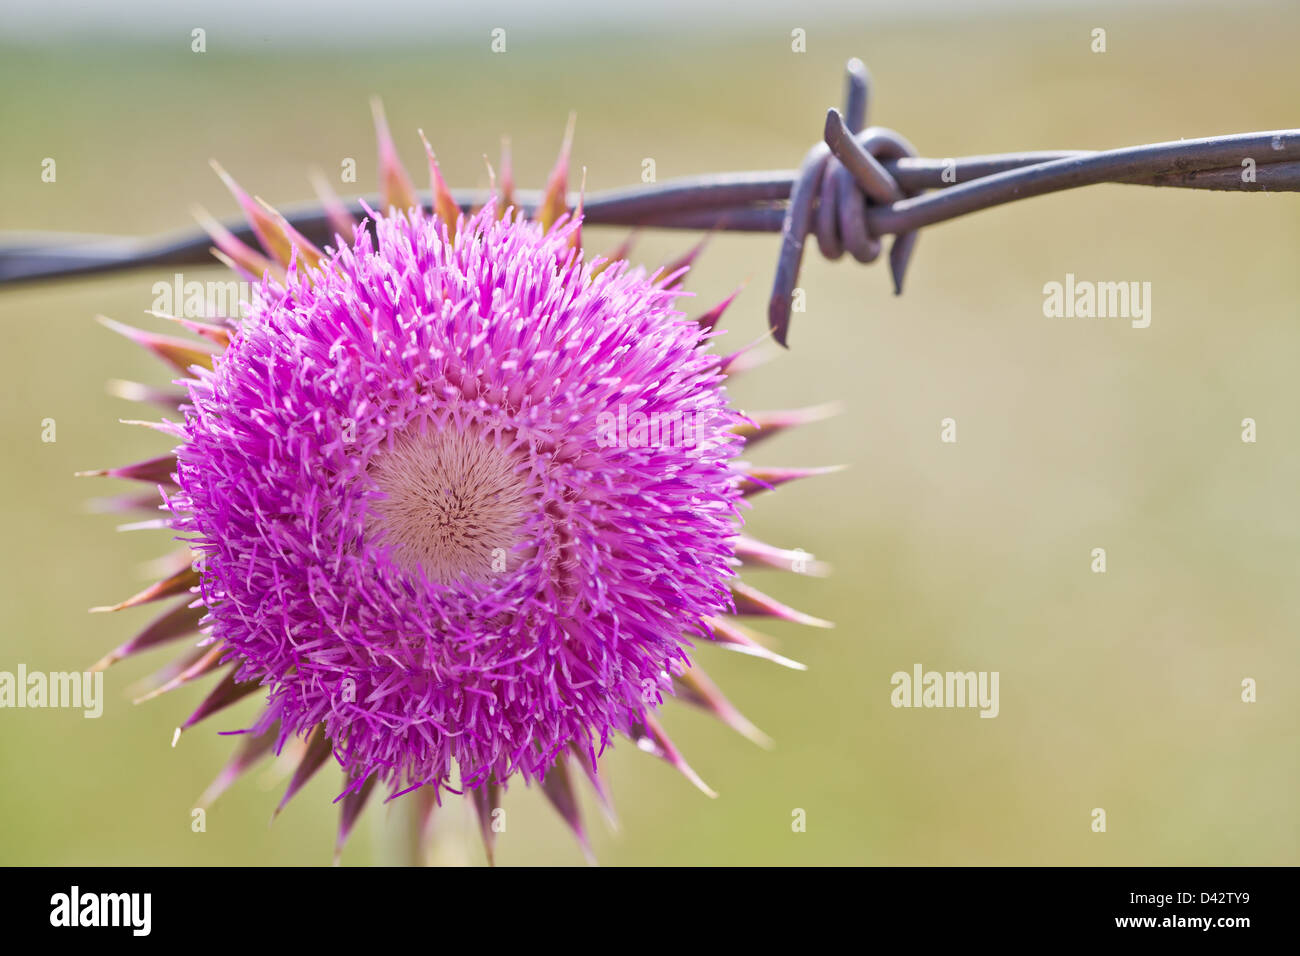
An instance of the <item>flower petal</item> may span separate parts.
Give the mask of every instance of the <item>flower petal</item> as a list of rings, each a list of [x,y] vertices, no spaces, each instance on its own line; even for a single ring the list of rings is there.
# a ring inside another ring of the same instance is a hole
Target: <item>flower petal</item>
[[[598,765],[592,753],[584,748],[575,741],[570,744],[570,751],[574,760],[581,766],[598,798],[607,822],[613,830],[618,830],[618,825],[617,815],[614,809],[611,795],[599,773]]]
[[[378,774],[373,774],[358,788],[350,787],[339,800],[341,804],[339,826],[336,840],[334,862],[338,864],[344,846],[373,791],[378,780]]]
[[[777,601],[769,596],[738,580],[734,580],[729,584],[736,606],[736,614],[771,617],[805,625],[824,628],[834,627],[833,623],[798,611]]]
[[[264,254],[246,244],[203,208],[195,205],[191,211],[198,223],[211,238],[215,244],[214,254],[219,253],[233,270],[253,281],[260,281],[268,271],[278,280],[282,280],[284,276],[283,270]]]
[[[177,486],[174,477],[177,465],[177,459],[174,453],[120,467],[76,472],[76,477],[109,477],[147,482],[152,485]]]
[[[218,684],[177,730],[177,735],[202,721],[234,704],[260,689],[261,685],[257,680],[238,681],[235,676],[239,669],[237,665],[231,668]]]
[[[323,173],[318,169],[312,169],[309,174],[311,181],[336,237],[345,243],[351,243],[358,222],[339,197]]]
[[[585,833],[581,817],[581,813],[567,760],[561,756],[543,779],[541,786],[545,796],[573,832],[588,862],[594,864],[595,859]]]
[[[732,618],[719,616],[707,619],[707,623],[713,639],[723,647],[737,652],[761,658],[788,668],[802,671],[807,670],[806,665],[775,653],[762,643],[759,634]]]
[[[331,755],[332,751],[331,741],[326,734],[324,724],[317,724],[310,734],[305,751],[293,774],[285,793],[273,814],[273,819],[278,816],[287,804],[315,774]]]
[[[230,648],[222,644],[215,644],[203,650],[199,657],[188,664],[178,673],[142,696],[135,699],[134,703],[139,704],[158,697],[209,674],[227,662],[232,652]]]
[[[480,835],[483,841],[489,866],[495,866],[495,851],[496,833],[493,816],[495,811],[500,808],[500,789],[495,780],[489,780],[471,790],[470,794],[478,816]]]
[[[391,136],[381,100],[374,96],[371,103],[379,151],[379,163],[383,211],[394,209],[400,212],[419,207],[420,203],[410,179],[401,163]]]
[[[804,478],[834,473],[843,470],[844,466],[826,466],[810,468],[771,467],[752,468],[742,477],[740,485],[744,496],[748,497],[766,491],[770,491],[783,484]]]
[[[145,348],[183,374],[188,376],[192,366],[213,369],[214,352],[199,347],[190,341],[149,332],[126,325],[101,315],[96,317],[99,322],[109,329],[119,333]]]
[[[500,177],[499,195],[500,199],[494,211],[495,218],[499,221],[514,205],[514,184],[510,141],[508,137],[503,137],[501,146]]]
[[[231,338],[231,329],[225,325],[218,325],[176,316],[154,310],[148,310],[147,314],[159,318],[178,323],[188,330],[212,342],[223,350],[230,345]]]
[[[633,724],[630,736],[639,749],[663,759],[685,776],[691,783],[711,798],[717,798],[717,793],[711,789],[685,761],[662,727],[652,714],[645,713],[641,723]]]
[[[188,396],[183,392],[163,389],[137,382],[112,379],[106,383],[106,391],[115,397],[129,401],[153,403],[169,410],[175,410],[188,401]]]
[[[154,584],[121,602],[115,605],[94,607],[90,612],[95,613],[118,611],[183,593],[188,593],[198,586],[200,579],[199,573],[192,567],[185,567],[167,578]]]
[[[570,113],[559,156],[549,178],[535,218],[540,222],[544,230],[548,230],[567,210],[567,191],[568,169],[576,121],[576,113]]]
[[[833,416],[841,410],[841,406],[836,402],[798,409],[760,412],[750,413],[747,417],[751,420],[732,428],[733,432],[744,437],[747,449],[762,440],[772,437],[784,431]]]
[[[300,270],[305,266],[310,270],[317,269],[325,253],[304,236],[277,210],[260,197],[256,197],[256,201],[263,209],[277,231],[276,242],[279,250],[281,242],[288,244],[288,251],[282,264],[287,267],[296,260],[296,268]]]
[[[248,195],[219,163],[212,159],[210,164],[239,204],[250,226],[267,255],[283,267],[287,267],[292,257],[293,243],[265,204]],[[238,258],[228,252],[218,244],[219,248],[238,262]]]
[[[201,808],[207,808],[239,778],[272,750],[278,738],[278,724],[274,723],[261,734],[246,734],[237,751],[218,775],[199,798],[196,805]]]
[[[159,616],[137,635],[106,655],[90,668],[91,672],[101,671],[121,660],[145,650],[170,642],[188,634],[195,633],[207,609],[201,605],[192,608],[188,597]]]
[[[743,289],[742,285],[720,302],[703,314],[697,317],[695,321],[704,329],[708,331],[714,330],[721,317]]]
[[[737,536],[735,546],[736,555],[744,566],[761,566],[785,571],[816,576],[825,576],[829,571],[828,565],[814,560],[812,555],[799,549],[790,550],[777,548],[743,534]]]
[[[710,713],[748,739],[766,749],[771,749],[773,741],[734,707],[697,664],[688,669],[671,675],[679,698]]]
[[[658,271],[659,281],[662,287],[666,289],[672,289],[680,287],[684,281],[689,270],[694,261],[703,251],[712,239],[711,233],[701,238],[694,246],[683,255],[667,264]]]
[[[433,211],[446,228],[449,240],[455,237],[460,216],[460,209],[443,179],[434,151],[421,128],[418,133],[425,148],[429,166]]]

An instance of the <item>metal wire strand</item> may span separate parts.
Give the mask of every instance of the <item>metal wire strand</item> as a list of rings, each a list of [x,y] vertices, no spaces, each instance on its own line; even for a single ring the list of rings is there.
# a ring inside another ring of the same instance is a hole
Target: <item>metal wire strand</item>
[[[1153,144],[1106,151],[1038,151],[944,159],[921,158],[906,139],[893,130],[866,126],[871,90],[869,75],[860,60],[848,62],[844,113],[828,111],[822,141],[808,152],[800,169],[714,174],[592,194],[582,199],[586,225],[782,233],[769,307],[769,325],[776,341],[786,345],[793,295],[808,235],[815,236],[821,254],[832,259],[848,254],[863,264],[879,258],[883,236],[893,235],[888,261],[898,294],[921,227],[1032,196],[1105,182],[1147,186],[1251,192],[1300,191],[1300,129],[1286,129]],[[205,232],[146,238],[38,233],[0,235],[0,286],[139,268],[210,263],[211,240]],[[283,209],[284,217],[308,239],[320,246],[337,244],[328,217],[318,203]],[[490,197],[486,190],[455,191],[453,197],[463,212],[481,206]],[[532,215],[542,198],[538,192],[520,192],[515,205]],[[231,221],[226,227],[244,242],[257,242],[248,223]],[[372,196],[346,203],[356,217],[365,218],[363,202],[377,209],[381,202]],[[420,200],[431,210],[427,192]]]
[[[896,234],[889,253],[895,294],[901,294],[904,277],[920,227],[1014,200],[1106,181],[1228,189],[1249,185],[1253,177],[1242,175],[1243,167],[1269,171],[1260,189],[1296,190],[1300,131],[1290,130],[1159,144],[1097,153],[1023,154],[1024,163],[1016,164],[1012,157],[988,157],[982,162],[968,162],[963,176],[950,160],[941,179],[952,187],[930,196],[919,196],[928,183],[903,182],[906,163],[917,155],[915,149],[896,131],[873,127],[862,131],[869,94],[869,76],[859,60],[849,61],[845,116],[829,109],[824,129],[824,141],[808,153],[797,175],[782,223],[782,239],[769,305],[769,325],[776,342],[787,344],[793,297],[807,234],[814,231],[822,255],[833,260],[848,250],[861,262],[871,262],[879,255],[881,235]]]

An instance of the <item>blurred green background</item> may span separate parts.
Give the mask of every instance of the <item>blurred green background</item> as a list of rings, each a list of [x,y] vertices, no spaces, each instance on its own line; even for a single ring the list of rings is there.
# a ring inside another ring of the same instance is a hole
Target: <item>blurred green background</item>
[[[665,765],[622,744],[605,761],[621,824],[611,832],[584,791],[595,851],[603,864],[1297,864],[1300,487],[1300,199],[1102,186],[999,208],[925,231],[902,299],[891,296],[886,268],[808,258],[790,352],[734,384],[736,403],[746,410],[842,401],[844,414],[763,446],[756,458],[772,464],[848,464],[850,469],[760,498],[750,529],[777,545],[807,549],[835,569],[823,580],[759,573],[756,584],[838,626],[827,632],[772,625],[781,651],[809,665],[805,674],[705,647],[698,661],[776,744],[768,753],[679,704],[664,719],[688,760],[721,795],[709,801]],[[375,157],[367,97],[380,93],[409,168],[423,180],[417,125],[428,132],[451,184],[486,185],[483,156],[510,134],[521,186],[542,185],[570,109],[579,114],[575,158],[592,190],[635,183],[648,156],[662,179],[707,171],[793,167],[819,135],[825,108],[840,101],[844,60],[861,55],[876,79],[873,115],[934,157],[1039,148],[1096,148],[1298,125],[1300,12],[1279,6],[1117,8],[988,14],[966,7],[911,23],[898,14],[647,29],[556,23],[551,30],[508,27],[508,53],[491,55],[486,31],[456,39],[386,23],[395,45],[230,43],[210,32],[206,55],[191,54],[187,32],[170,42],[5,41],[0,48],[0,228],[145,234],[187,226],[192,202],[225,216],[236,208],[206,163],[215,156],[248,188],[276,204],[312,198],[305,171],[357,159],[360,189],[375,188]],[[83,669],[152,618],[153,608],[88,618],[86,609],[133,593],[165,543],[160,532],[115,533],[116,516],[86,513],[85,500],[117,490],[71,473],[161,453],[160,436],[116,423],[142,410],[104,394],[105,378],[163,382],[168,376],[130,344],[91,322],[95,313],[146,323],[161,270],[0,290],[4,545],[0,550],[0,671]],[[165,650],[109,670],[100,720],[72,711],[0,710],[0,864],[322,864],[332,857],[337,775],[323,772],[268,830],[280,786],[264,769],[239,784],[209,812],[206,833],[191,833],[190,808],[231,750],[213,731],[243,726],[252,704],[168,743],[204,691],[196,687],[134,708],[127,688],[171,657]],[[725,323],[736,346],[762,335],[775,237],[717,237],[689,283],[704,306],[749,280]],[[890,674],[912,668],[1000,671],[1001,715],[890,707]],[[1071,272],[1082,279],[1150,281],[1153,323],[1142,331],[1121,320],[1043,318],[1042,286]],[[499,864],[581,863],[580,853],[540,795],[518,786],[509,791]],[[350,865],[380,860],[396,821],[372,806],[343,856]],[[445,808],[440,863],[482,861],[463,803]],[[643,234],[636,256],[654,265],[689,245],[688,234]],[[589,229],[589,248],[612,249],[621,232]],[[807,54],[790,52],[791,27],[808,30]],[[1092,548],[1107,548],[1108,573],[1090,573]],[[1089,52],[1094,26],[1108,30],[1108,53]],[[958,421],[957,444],[939,442],[944,417]],[[45,156],[57,158],[57,184],[39,181]],[[1242,418],[1258,421],[1258,443],[1240,441]],[[1245,677],[1258,681],[1258,703],[1240,702]],[[1091,832],[1092,808],[1108,811],[1107,833]],[[44,418],[57,419],[57,443],[41,443]],[[791,832],[794,809],[807,811],[807,832]]]

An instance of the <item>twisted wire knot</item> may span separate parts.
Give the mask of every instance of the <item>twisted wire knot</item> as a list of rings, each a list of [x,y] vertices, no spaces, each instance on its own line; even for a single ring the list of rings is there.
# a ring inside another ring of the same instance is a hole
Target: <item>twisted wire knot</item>
[[[891,128],[865,127],[871,82],[864,64],[856,58],[848,63],[846,101],[843,116],[835,109],[828,110],[823,142],[815,145],[804,158],[791,192],[782,227],[782,241],[769,309],[769,326],[776,341],[785,346],[793,296],[808,234],[815,234],[821,255],[836,260],[847,252],[859,262],[870,263],[880,256],[883,239],[872,231],[866,211],[871,204],[887,205],[920,194],[920,189],[905,190],[881,162],[916,156],[918,152],[905,138]],[[917,240],[916,230],[900,232],[890,245],[889,260],[896,295],[901,293],[904,275]]]

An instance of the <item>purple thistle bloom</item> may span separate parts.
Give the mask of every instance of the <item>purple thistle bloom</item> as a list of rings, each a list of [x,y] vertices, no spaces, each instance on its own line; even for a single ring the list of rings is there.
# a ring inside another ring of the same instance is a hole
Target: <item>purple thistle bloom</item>
[[[303,752],[285,802],[332,756],[344,772],[342,841],[377,781],[396,796],[418,788],[427,810],[460,781],[487,820],[502,787],[515,776],[540,787],[583,839],[569,766],[575,760],[601,791],[597,759],[619,734],[671,762],[707,791],[657,724],[655,712],[669,694],[700,704],[748,735],[763,739],[691,663],[693,642],[709,640],[782,662],[731,616],[757,614],[821,624],[738,582],[734,569],[745,562],[808,571],[802,552],[785,552],[739,535],[742,498],[813,470],[747,470],[735,457],[750,442],[813,417],[796,412],[746,418],[728,407],[724,384],[738,363],[709,349],[724,305],[693,321],[673,308],[688,260],[655,273],[582,254],[579,216],[563,208],[567,143],[536,222],[509,210],[508,169],[501,197],[469,217],[458,217],[430,152],[435,215],[416,203],[378,115],[388,214],[374,217],[374,234],[325,197],[340,234],[339,250],[318,251],[278,216],[254,204],[227,176],[270,259],[213,224],[214,241],[236,269],[261,281],[248,318],[216,325],[181,320],[222,350],[214,354],[191,342],[120,328],[186,373],[182,423],[162,426],[180,441],[174,455],[103,473],[155,483],[194,563],[116,608],[186,593],[180,604],[99,665],[200,630],[196,651],[161,676],[156,694],[220,669],[224,676],[185,727],[254,692],[267,700],[240,753],[206,796],[213,797],[260,756],[293,745]]]
[[[376,243],[366,231],[316,274],[291,271],[286,291],[269,293],[217,365],[193,384],[170,508],[206,567],[201,585],[214,639],[234,649],[245,664],[237,678],[266,682],[271,700],[264,719],[295,735],[322,723],[357,784],[375,772],[396,789],[449,782],[453,759],[469,787],[515,775],[537,780],[571,743],[594,757],[617,732],[627,733],[670,686],[669,668],[689,664],[683,633],[707,636],[706,618],[727,610],[738,488],[731,465],[739,417],[727,408],[717,357],[701,350],[701,327],[672,311],[674,292],[619,263],[592,279],[590,264],[570,266],[572,225],[547,232],[518,216],[497,221],[489,207],[461,224],[453,244],[438,221],[417,212],[379,219]],[[604,447],[599,421],[619,407],[696,423],[694,446]]]

